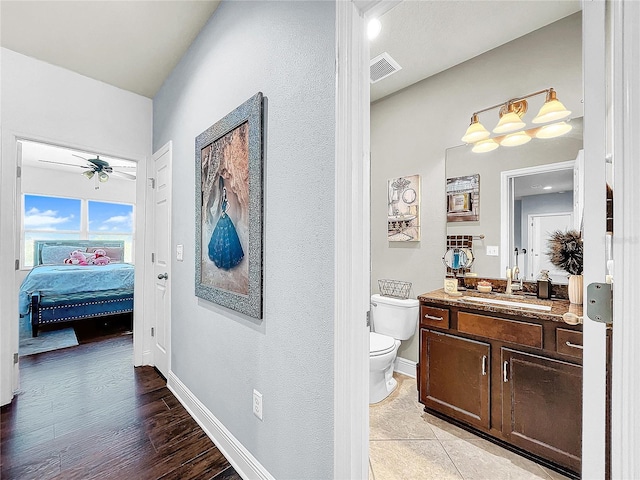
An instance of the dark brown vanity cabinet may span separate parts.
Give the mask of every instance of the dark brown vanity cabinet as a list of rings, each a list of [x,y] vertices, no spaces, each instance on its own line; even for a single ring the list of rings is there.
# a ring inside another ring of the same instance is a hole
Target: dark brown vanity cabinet
[[[503,431],[511,443],[528,451],[569,467],[575,471],[579,471],[581,462],[581,449],[582,367],[575,364],[512,350],[508,348],[501,348],[503,373],[502,394]]]
[[[568,472],[579,473],[581,466],[582,384],[582,334],[580,326],[572,326],[530,315],[522,317],[513,312],[477,311],[467,306],[454,306],[421,300],[420,344],[419,363],[419,399],[427,411],[441,414],[463,423],[487,435],[561,467]]]
[[[489,405],[489,371],[490,345],[485,343],[422,328],[421,335],[421,364],[425,370],[420,379],[420,389],[423,405],[475,426],[489,429],[490,416]]]

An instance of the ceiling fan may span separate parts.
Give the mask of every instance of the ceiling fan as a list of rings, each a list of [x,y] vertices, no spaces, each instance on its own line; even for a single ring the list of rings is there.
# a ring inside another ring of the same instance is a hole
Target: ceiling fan
[[[87,162],[87,165],[78,165],[60,162],[44,160],[39,160],[40,162],[57,164],[86,169],[82,173],[87,179],[91,179],[95,176],[98,181],[103,183],[109,181],[109,175],[114,175],[131,180],[135,180],[136,176],[131,174],[115,170],[107,161],[100,159],[99,154],[94,158],[86,158],[72,153],[72,155],[82,159]],[[120,169],[135,168],[135,166],[128,166],[120,165],[115,167]]]

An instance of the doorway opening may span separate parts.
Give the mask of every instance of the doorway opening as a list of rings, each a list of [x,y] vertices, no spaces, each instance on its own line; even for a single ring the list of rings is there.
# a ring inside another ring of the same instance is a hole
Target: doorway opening
[[[137,162],[23,139],[18,141],[18,158],[19,172],[16,191],[17,220],[16,243],[18,247],[15,283],[19,308],[17,348],[20,358],[97,340],[102,337],[125,334],[133,336],[133,309],[136,197]]]
[[[501,257],[501,272],[514,265],[518,265],[523,278],[534,282],[541,270],[548,270],[554,283],[567,284],[567,273],[559,270],[550,263],[546,254],[548,238],[553,231],[580,230],[582,224],[583,186],[581,180],[583,173],[582,151],[579,151],[576,160],[552,163],[501,172],[501,242],[508,247],[503,249]]]

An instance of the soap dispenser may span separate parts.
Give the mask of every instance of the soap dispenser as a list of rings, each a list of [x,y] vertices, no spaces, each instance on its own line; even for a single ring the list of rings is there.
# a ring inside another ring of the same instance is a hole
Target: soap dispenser
[[[552,288],[551,281],[549,277],[548,270],[542,270],[539,275],[537,281],[537,297],[543,299],[549,299],[551,296],[551,292]]]

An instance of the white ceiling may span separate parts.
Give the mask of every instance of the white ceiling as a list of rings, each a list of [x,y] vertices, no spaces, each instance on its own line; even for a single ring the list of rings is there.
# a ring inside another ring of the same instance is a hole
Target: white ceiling
[[[574,184],[574,172],[572,168],[563,170],[534,174],[517,177],[514,182],[514,197],[516,200],[521,199],[526,196],[539,195],[555,193],[573,192]]]
[[[46,1],[2,0],[0,4],[0,45],[15,51],[82,74],[100,81],[152,98],[219,4],[218,0],[150,0]],[[405,0],[382,17],[382,33],[370,45],[372,58],[386,50],[403,68],[399,72],[371,86],[371,100],[376,100],[580,10],[580,0],[501,0]]]
[[[22,1],[1,0],[0,5],[0,45],[14,51],[67,69],[141,95],[152,98],[215,10],[220,2],[211,0],[97,1]]]
[[[581,10],[580,0],[545,1],[541,0],[469,0],[463,1],[453,0],[419,1],[405,0],[381,17],[382,29],[380,35],[370,42],[371,59],[386,51],[403,69],[371,86],[371,102],[379,99],[422,80],[574,13]]]
[[[81,175],[90,165],[85,159],[97,158],[95,154],[36,142],[21,141],[22,151],[21,162],[23,166],[28,167],[43,168],[64,171]],[[114,171],[119,171],[136,176],[136,163],[131,161],[111,157],[107,157],[100,155],[100,160],[107,161]]]

